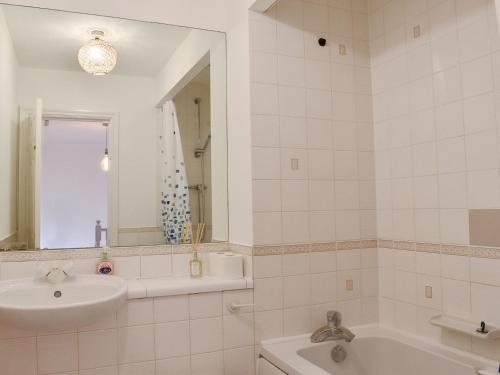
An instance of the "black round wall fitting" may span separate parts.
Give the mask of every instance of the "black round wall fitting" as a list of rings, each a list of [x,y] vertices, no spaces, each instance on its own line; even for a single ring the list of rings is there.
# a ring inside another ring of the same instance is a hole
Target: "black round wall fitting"
[[[318,40],[318,44],[323,47],[324,46],[325,46],[327,41],[326,40],[325,38],[321,37]]]

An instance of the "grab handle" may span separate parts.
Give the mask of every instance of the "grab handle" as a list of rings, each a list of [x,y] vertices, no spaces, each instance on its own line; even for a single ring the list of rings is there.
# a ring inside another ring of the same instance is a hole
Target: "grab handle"
[[[232,313],[236,313],[240,311],[239,310],[243,308],[248,308],[253,307],[256,305],[254,304],[239,304],[232,302],[234,303],[231,303],[227,304],[227,310]]]

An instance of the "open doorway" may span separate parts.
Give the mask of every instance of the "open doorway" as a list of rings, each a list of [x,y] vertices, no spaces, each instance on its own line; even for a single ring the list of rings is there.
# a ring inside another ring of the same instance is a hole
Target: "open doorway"
[[[40,229],[40,248],[66,248],[104,246],[107,242],[106,230],[108,222],[108,179],[107,175],[109,167],[108,151],[108,122],[94,120],[62,118],[44,118],[41,133],[41,150]]]

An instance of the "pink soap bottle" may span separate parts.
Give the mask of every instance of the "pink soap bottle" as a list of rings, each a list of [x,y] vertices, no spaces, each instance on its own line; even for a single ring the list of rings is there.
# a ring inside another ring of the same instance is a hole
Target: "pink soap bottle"
[[[108,253],[107,252],[103,252],[101,260],[97,265],[96,270],[97,274],[105,275],[109,275],[113,274],[114,267],[112,262],[111,261],[108,257]]]

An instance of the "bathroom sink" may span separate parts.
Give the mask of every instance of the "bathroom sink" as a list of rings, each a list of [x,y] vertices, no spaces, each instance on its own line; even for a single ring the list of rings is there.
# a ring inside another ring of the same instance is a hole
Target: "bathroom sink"
[[[25,329],[54,330],[64,330],[87,326],[112,313],[117,311],[120,306],[127,299],[127,284],[124,279],[114,276],[88,275],[79,275],[69,277],[62,282],[57,284],[49,283],[47,279],[39,279],[33,278],[9,280],[0,282],[0,324]]]

